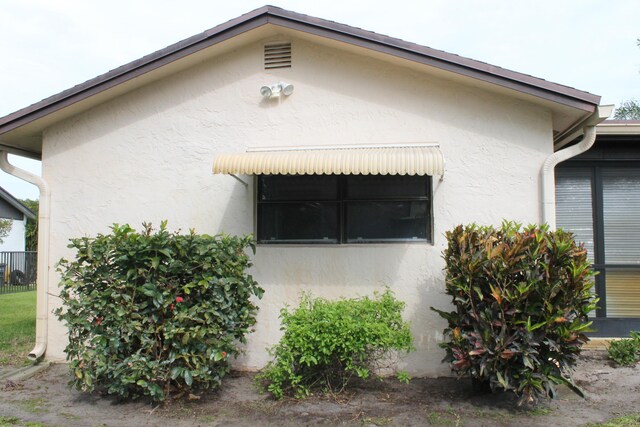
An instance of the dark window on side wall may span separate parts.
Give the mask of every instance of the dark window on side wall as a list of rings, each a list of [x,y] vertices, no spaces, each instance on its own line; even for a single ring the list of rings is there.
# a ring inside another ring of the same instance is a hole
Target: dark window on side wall
[[[257,228],[258,243],[353,243],[431,241],[431,178],[426,176],[373,175],[264,175],[258,177]]]
[[[556,202],[557,226],[574,233],[577,241],[584,243],[595,270],[599,273],[595,278],[595,289],[599,299],[597,312],[590,314],[594,321],[592,336],[610,337],[615,336],[627,336],[630,330],[637,330],[640,326],[640,225],[640,169],[634,161],[600,161],[578,159],[559,166],[556,170]]]

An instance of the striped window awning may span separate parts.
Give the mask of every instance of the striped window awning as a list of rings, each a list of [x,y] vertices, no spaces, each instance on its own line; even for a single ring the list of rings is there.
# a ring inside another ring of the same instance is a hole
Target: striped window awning
[[[214,161],[213,170],[215,174],[277,175],[332,174],[393,175],[444,175],[444,158],[437,143],[423,144],[394,144],[374,146],[290,147],[280,147],[249,150],[244,153],[218,155]]]

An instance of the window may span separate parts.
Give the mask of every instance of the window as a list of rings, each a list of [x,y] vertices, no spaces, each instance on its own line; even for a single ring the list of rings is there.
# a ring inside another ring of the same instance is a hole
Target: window
[[[573,232],[576,236],[576,240],[584,243],[595,270],[600,273],[595,277],[596,292],[600,300],[594,318],[595,336],[626,336],[630,330],[640,329],[640,225],[640,168],[637,161],[633,161],[640,153],[629,153],[628,144],[618,147],[615,143],[599,147],[583,156],[559,166],[556,170],[556,200],[557,226]]]
[[[431,177],[425,176],[376,175],[263,175],[258,177],[257,226],[258,243],[316,243],[323,244],[422,241],[431,241]]]

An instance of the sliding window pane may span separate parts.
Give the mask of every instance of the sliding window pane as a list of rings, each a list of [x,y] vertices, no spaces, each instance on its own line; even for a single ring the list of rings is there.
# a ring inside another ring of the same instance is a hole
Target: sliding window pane
[[[386,201],[382,202],[345,202],[346,228],[346,240],[351,243],[374,241],[426,240],[430,238],[427,232],[428,228],[428,213],[426,201]]]
[[[259,178],[259,194],[258,196],[260,201],[276,200],[284,201],[289,200],[293,201],[302,200],[336,200],[338,197],[338,175],[266,175]]]
[[[429,186],[429,176],[389,175],[351,175],[346,177],[346,199],[354,200],[381,199],[425,198],[429,195]]]
[[[325,243],[337,243],[339,238],[338,229],[338,203],[328,202],[304,202],[302,203],[261,203],[258,207],[258,241],[266,243],[300,243],[304,242]]]
[[[592,191],[592,178],[591,169],[585,168],[563,168],[556,170],[556,222],[558,227],[574,233],[576,241],[584,244],[588,252],[588,258],[592,263],[594,259],[594,245]]]
[[[640,168],[603,168],[602,172],[603,180],[603,209],[605,256],[606,264],[640,264]]]

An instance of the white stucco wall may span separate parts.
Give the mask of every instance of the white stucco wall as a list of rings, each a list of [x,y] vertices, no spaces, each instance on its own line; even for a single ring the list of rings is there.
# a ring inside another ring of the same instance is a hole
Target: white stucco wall
[[[12,225],[11,230],[8,236],[4,238],[2,243],[0,243],[0,252],[7,251],[25,251],[25,229],[26,219],[23,218],[23,220],[18,220],[16,219],[12,220]]]
[[[439,142],[446,159],[446,173],[442,183],[435,176],[433,197],[434,243],[324,246],[258,246],[253,275],[265,289],[255,333],[250,336],[246,355],[234,366],[250,369],[262,368],[268,357],[265,350],[279,339],[278,311],[286,303],[295,305],[303,289],[325,297],[368,295],[388,284],[407,305],[406,318],[411,321],[417,350],[404,361],[406,370],[415,375],[447,375],[450,369],[440,362],[444,354],[437,345],[445,324],[429,307],[448,307],[448,299],[443,293],[443,266],[444,232],[460,223],[500,223],[504,217],[528,223],[540,221],[539,168],[552,149],[550,113],[540,107],[433,77],[414,70],[294,39],[293,68],[265,73],[262,68],[262,43],[251,45],[135,91],[48,129],[44,134],[43,173],[52,191],[51,264],[70,253],[66,246],[71,237],[107,232],[109,224],[169,221],[169,227],[209,233],[223,232],[241,234],[254,232],[254,191],[228,176],[211,174],[212,160],[219,153],[245,151],[246,147],[414,142]],[[258,88],[282,80],[296,85],[292,96],[278,101],[263,101]],[[63,359],[65,328],[54,320],[49,325],[48,359]],[[51,292],[57,293],[57,274],[50,270]],[[49,298],[51,311],[59,304],[58,298]]]

